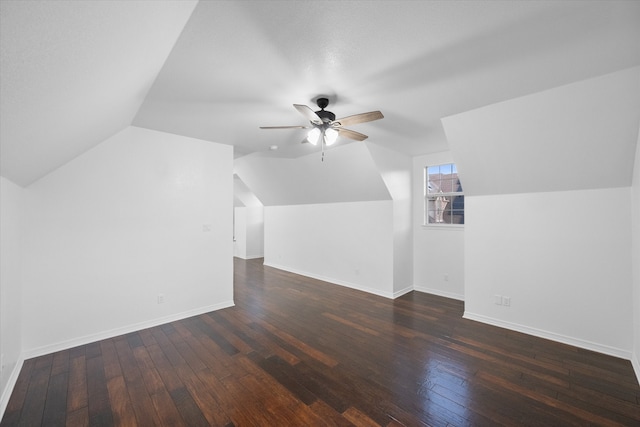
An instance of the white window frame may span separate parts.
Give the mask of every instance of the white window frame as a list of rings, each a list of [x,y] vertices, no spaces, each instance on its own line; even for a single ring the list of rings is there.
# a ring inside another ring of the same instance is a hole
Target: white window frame
[[[454,172],[457,176],[457,168],[454,162],[447,163],[428,165],[424,167],[423,178],[423,226],[427,227],[460,228],[464,227],[464,223],[446,222],[444,217],[448,209],[449,213],[448,218],[453,219],[451,213],[453,200],[460,196],[464,197],[464,191],[443,191],[441,190],[437,191],[433,187],[429,192],[429,168],[439,167],[450,168],[452,176]],[[442,197],[447,202],[443,211],[441,211],[435,206],[436,201],[433,199],[437,197]],[[462,212],[462,221],[464,221],[464,206]],[[430,217],[434,218],[430,223]],[[442,222],[438,222],[438,219],[442,219]],[[441,215],[437,215],[440,211]]]

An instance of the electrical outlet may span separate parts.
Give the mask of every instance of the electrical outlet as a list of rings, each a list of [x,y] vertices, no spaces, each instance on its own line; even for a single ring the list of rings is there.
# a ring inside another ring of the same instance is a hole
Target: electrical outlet
[[[506,306],[510,306],[511,302],[511,301],[510,297],[506,296],[503,296],[502,301],[503,305]]]
[[[444,274],[443,278],[445,282],[448,282],[449,280],[449,276],[448,274]]]
[[[165,302],[165,299],[164,294],[158,294],[157,301],[158,304],[161,304]]]
[[[494,295],[494,301],[496,305],[503,305],[502,296],[500,295]]]

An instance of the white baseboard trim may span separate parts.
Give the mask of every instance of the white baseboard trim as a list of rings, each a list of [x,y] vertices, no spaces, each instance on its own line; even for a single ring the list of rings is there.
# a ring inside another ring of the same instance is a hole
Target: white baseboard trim
[[[637,353],[633,353],[631,358],[631,362],[635,372],[638,383],[640,384],[640,362],[639,357],[640,357]]]
[[[0,397],[0,420],[2,420],[8,404],[12,393],[15,387],[18,377],[23,365],[25,359],[21,356],[17,361],[9,377],[4,389]]]
[[[414,290],[416,291],[428,293],[454,299],[464,301],[464,296],[459,294],[449,293],[433,289],[413,285],[394,292],[387,292],[372,288],[337,279],[311,273],[286,266],[265,261],[263,265],[270,267],[300,275],[324,281],[330,283],[365,292],[391,299],[395,299]]]
[[[410,292],[414,290],[414,288],[413,286],[409,286],[393,293],[393,299],[395,299]]]
[[[440,290],[417,285],[414,285],[413,290],[421,292],[435,295],[462,301],[464,301],[464,295],[456,294],[457,293],[448,292]]]
[[[170,315],[105,331],[87,335],[80,337],[23,351],[23,356],[24,360],[79,346],[125,334],[153,327],[194,316],[221,309],[234,306],[233,300],[220,303]]]
[[[243,256],[239,255],[234,255],[235,257],[246,260],[261,258],[265,257],[264,256],[263,254],[254,254],[252,255],[247,255]]]
[[[292,268],[289,267],[271,263],[265,261],[263,265],[270,267],[315,279],[361,291],[380,296],[390,299],[394,299],[394,292],[387,292],[372,288],[337,279],[315,274]]]
[[[465,311],[463,318],[476,321],[511,330],[546,339],[593,351],[628,360],[631,360],[631,352],[626,350],[592,342],[539,329],[497,319]]]

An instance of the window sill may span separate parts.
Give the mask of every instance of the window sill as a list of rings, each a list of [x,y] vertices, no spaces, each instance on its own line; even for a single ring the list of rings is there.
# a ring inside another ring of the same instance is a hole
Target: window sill
[[[464,224],[421,224],[422,229],[426,229],[451,230],[460,230],[464,229]]]

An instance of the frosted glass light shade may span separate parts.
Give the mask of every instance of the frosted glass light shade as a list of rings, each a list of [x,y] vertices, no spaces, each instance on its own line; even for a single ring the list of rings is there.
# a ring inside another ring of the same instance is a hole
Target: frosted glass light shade
[[[339,133],[335,129],[329,128],[325,131],[324,139],[327,146],[331,146],[332,144],[336,142]]]
[[[320,135],[321,134],[320,129],[316,128],[314,128],[308,133],[307,140],[313,145],[317,145]]]

